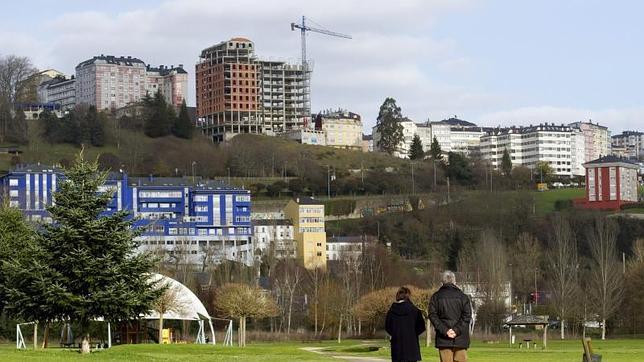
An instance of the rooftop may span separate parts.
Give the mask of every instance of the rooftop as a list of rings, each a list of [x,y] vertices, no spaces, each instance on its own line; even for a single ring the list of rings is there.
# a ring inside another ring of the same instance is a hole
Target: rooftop
[[[289,219],[253,219],[252,221],[252,225],[255,226],[264,226],[283,225],[292,225],[292,221]]]
[[[617,163],[621,163],[630,165],[634,167],[638,167],[638,164],[626,158],[623,158],[618,156],[610,155],[606,155],[608,156],[603,156],[597,159],[584,163],[584,166],[589,165],[600,164]]]
[[[98,61],[103,61],[109,64],[119,65],[132,66],[135,64],[140,64],[145,65],[145,63],[140,59],[134,57],[128,56],[119,56],[105,55],[101,54],[100,56],[95,56],[92,58],[82,62],[78,64],[76,68],[80,68],[97,62]]]
[[[187,71],[183,68],[183,64],[179,64],[179,66],[175,67],[173,65],[169,67],[164,65],[161,65],[157,67],[152,67],[149,65],[146,66],[146,70],[149,72],[158,72],[161,76],[165,76],[169,74],[173,71],[175,71],[180,74],[187,74]]]
[[[324,203],[311,197],[305,196],[302,196],[292,199],[297,203],[301,205],[323,205]]]
[[[456,118],[457,117],[453,117],[437,122],[431,122],[434,124],[445,124],[453,126],[476,127],[476,123],[475,125],[474,123]]]

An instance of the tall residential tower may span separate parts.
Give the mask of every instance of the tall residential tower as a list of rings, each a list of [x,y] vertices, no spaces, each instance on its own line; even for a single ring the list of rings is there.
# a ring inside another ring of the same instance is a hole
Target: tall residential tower
[[[309,86],[304,68],[300,65],[291,64],[281,61],[259,59],[255,54],[253,42],[245,38],[237,37],[202,50],[196,68],[196,92],[197,116],[204,133],[212,137],[215,142],[221,142],[243,133],[267,134],[271,135],[284,133],[289,130],[301,128],[309,121],[310,113]]]

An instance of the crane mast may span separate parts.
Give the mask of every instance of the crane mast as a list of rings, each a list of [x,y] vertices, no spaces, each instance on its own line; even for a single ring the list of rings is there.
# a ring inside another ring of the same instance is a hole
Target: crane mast
[[[299,29],[301,33],[302,66],[307,68],[306,41],[306,32],[313,32],[322,34],[330,36],[338,37],[348,39],[353,39],[350,35],[335,32],[320,28],[317,28],[306,25],[306,20],[305,16],[302,16],[300,24],[295,23],[291,23],[291,30],[293,31]]]

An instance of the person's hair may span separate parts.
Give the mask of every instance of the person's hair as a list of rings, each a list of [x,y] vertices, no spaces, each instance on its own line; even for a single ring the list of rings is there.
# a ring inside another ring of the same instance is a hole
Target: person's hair
[[[447,283],[455,284],[456,280],[454,272],[447,270],[442,273],[441,278],[443,284],[449,284]]]
[[[410,289],[404,286],[403,286],[399,288],[396,294],[396,301],[404,300],[408,300],[411,296],[411,292]]]

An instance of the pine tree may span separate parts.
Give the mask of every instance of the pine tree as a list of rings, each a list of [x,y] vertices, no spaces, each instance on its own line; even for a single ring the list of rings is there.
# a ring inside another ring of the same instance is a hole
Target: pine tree
[[[501,163],[501,169],[503,173],[506,177],[510,177],[512,169],[512,162],[508,151],[506,147],[503,153]]]
[[[442,150],[440,145],[436,137],[434,135],[430,148],[430,152],[429,150],[430,155],[433,160],[439,160],[439,161],[443,159]]]
[[[425,154],[424,153],[422,142],[420,138],[417,134],[415,134],[412,140],[409,153],[409,159],[414,160],[421,160],[423,159]]]
[[[181,104],[179,115],[176,119],[173,129],[173,134],[177,137],[187,139],[191,139],[193,135],[193,125],[190,119],[187,108],[185,100]]]
[[[132,220],[126,211],[120,211],[109,214],[104,212],[114,192],[98,192],[105,183],[107,173],[99,171],[97,162],[88,162],[83,159],[82,152],[65,174],[65,179],[55,194],[56,204],[47,208],[53,219],[53,224],[44,227],[38,238],[42,253],[33,262],[40,266],[42,278],[30,277],[24,282],[19,282],[19,287],[13,288],[14,294],[20,301],[36,303],[46,301],[42,307],[47,314],[38,318],[49,320],[67,320],[80,323],[85,330],[89,321],[101,317],[108,321],[120,321],[134,319],[149,312],[153,303],[162,292],[150,278],[149,274],[154,265],[154,260],[148,253],[136,253],[137,243],[134,239],[138,233],[132,227]],[[28,297],[36,292],[46,291],[41,298],[35,301]],[[19,315],[25,315],[24,309],[19,305],[12,308]]]
[[[7,282],[12,263],[18,263],[23,264],[35,251],[35,231],[26,221],[21,211],[16,208],[10,207],[6,201],[0,204],[0,315],[7,300]]]
[[[103,120],[104,116],[101,112],[99,115],[95,106],[90,106],[87,111],[85,118],[85,122],[87,129],[87,136],[86,140],[93,146],[102,147],[105,143],[105,138],[104,125]]]
[[[400,123],[403,119],[401,108],[396,105],[395,99],[387,97],[381,106],[377,120],[376,128],[380,137],[377,143],[377,147],[381,150],[391,155],[398,150],[400,143],[404,140],[403,127]]]
[[[146,135],[153,138],[166,136],[170,134],[174,121],[174,110],[167,104],[163,95],[159,92],[156,92],[152,98],[147,94],[143,101],[147,108],[146,112],[144,130]]]

